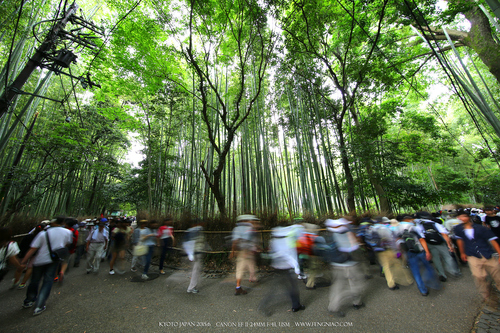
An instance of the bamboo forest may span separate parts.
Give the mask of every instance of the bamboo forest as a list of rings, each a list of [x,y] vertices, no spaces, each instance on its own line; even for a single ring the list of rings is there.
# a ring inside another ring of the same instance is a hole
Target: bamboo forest
[[[498,0],[124,0],[95,1],[7,0],[0,1],[0,44],[2,67],[0,76],[0,213],[2,225],[60,215],[85,217],[116,212],[149,216],[195,216],[206,219],[231,220],[245,212],[284,220],[307,214],[319,217],[375,211],[397,213],[422,209],[439,209],[448,205],[496,205],[500,203],[500,24],[500,5]]]

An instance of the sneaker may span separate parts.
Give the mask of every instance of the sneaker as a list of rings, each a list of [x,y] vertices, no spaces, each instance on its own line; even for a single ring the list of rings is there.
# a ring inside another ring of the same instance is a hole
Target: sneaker
[[[164,270],[162,270],[164,269],[160,270],[160,274],[163,275],[165,275],[166,274]]]
[[[364,303],[359,303],[361,304],[353,304],[353,308],[357,310],[358,310],[363,307],[364,307]]]
[[[238,289],[237,287],[235,293],[236,297],[238,295],[246,295],[247,293],[248,292],[244,290],[240,287]]]
[[[137,272],[137,269],[134,267],[132,267],[131,270],[133,272]]]
[[[195,289],[190,289],[192,290],[187,290],[187,293],[195,293],[193,294],[199,293],[199,290]]]
[[[147,280],[149,278],[147,274],[142,274],[141,278],[144,280]]]
[[[32,302],[28,302],[23,304],[23,308],[31,308],[34,304],[34,302],[30,301]]]
[[[393,291],[396,290],[400,289],[399,288],[399,287],[397,284],[393,287],[388,288]]]
[[[334,311],[336,312],[330,311],[330,313],[336,317],[341,318],[345,317],[345,313],[341,311]]]
[[[447,280],[447,278],[443,276],[439,276],[439,280],[442,282],[446,282]]]
[[[13,278],[11,286],[10,285],[9,290],[13,290],[14,289],[18,286],[20,281],[15,282]]]
[[[114,269],[110,269],[109,273],[110,275],[114,275],[115,273]]]
[[[86,273],[89,274],[93,271],[87,269]]]
[[[18,287],[16,288],[19,289],[24,289],[26,287],[26,283],[20,283]]]
[[[33,313],[34,316],[38,315],[45,311],[46,310],[46,306],[44,306],[40,308],[40,307],[35,308],[34,312]]]
[[[292,312],[297,312],[301,310],[305,310],[305,306],[303,305],[301,305],[297,308],[292,308]]]
[[[57,275],[54,279],[54,282],[59,282],[59,278]]]

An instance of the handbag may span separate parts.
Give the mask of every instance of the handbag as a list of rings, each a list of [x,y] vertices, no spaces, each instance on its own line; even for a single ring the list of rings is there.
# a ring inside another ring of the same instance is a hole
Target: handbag
[[[52,250],[50,242],[47,231],[45,231],[47,243],[49,249],[50,257],[51,258],[53,262],[64,261],[69,255],[69,250],[67,247],[59,248],[61,249]]]
[[[149,249],[148,250],[148,246],[142,244],[138,244],[134,246],[133,253],[134,256],[141,256],[146,255]]]
[[[9,270],[7,267],[7,258],[8,248],[10,244],[10,242],[9,242],[6,247],[4,256],[3,261],[5,265],[5,267],[0,270],[0,281],[2,281],[4,277],[5,277]]]

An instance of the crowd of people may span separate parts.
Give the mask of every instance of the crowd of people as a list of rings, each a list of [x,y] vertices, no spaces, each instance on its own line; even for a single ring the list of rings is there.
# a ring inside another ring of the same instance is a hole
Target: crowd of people
[[[483,210],[469,209],[431,213],[421,211],[414,214],[403,214],[391,219],[380,216],[365,217],[355,221],[350,217],[324,220],[324,227],[298,218],[291,224],[282,224],[272,229],[270,242],[265,248],[259,236],[260,220],[254,215],[240,215],[231,236],[231,249],[229,258],[235,258],[236,266],[235,296],[247,295],[247,291],[242,288],[241,281],[247,272],[251,283],[258,282],[257,256],[269,260],[276,274],[258,308],[266,315],[271,315],[272,301],[278,287],[287,287],[293,313],[306,309],[300,301],[298,282],[303,279],[308,290],[314,290],[318,278],[326,267],[330,267],[331,279],[328,310],[339,317],[345,316],[346,305],[358,310],[365,306],[362,300],[368,279],[373,278],[369,265],[379,265],[380,275],[385,277],[388,289],[392,291],[415,283],[421,296],[427,296],[430,289],[439,289],[450,277],[457,278],[461,277],[461,266],[468,265],[480,294],[489,307],[497,307],[498,300],[487,277],[491,276],[496,285],[500,285],[499,239],[500,233],[500,219],[497,208],[487,208]],[[34,307],[34,316],[43,313],[54,282],[63,283],[69,264],[77,268],[86,252],[86,274],[99,273],[101,261],[109,259],[109,274],[123,273],[127,249],[132,248],[131,271],[136,272],[141,263],[141,279],[147,281],[152,258],[156,247],[160,247],[159,273],[164,274],[165,257],[176,243],[171,219],[166,219],[161,223],[143,220],[136,222],[133,218],[89,219],[80,222],[73,218],[59,217],[43,221],[18,243],[12,241],[9,229],[0,227],[0,280],[5,276],[9,265],[17,268],[10,288],[27,289],[23,305],[24,309]],[[184,232],[182,247],[192,265],[190,282],[187,288],[188,293],[197,294],[206,248],[203,219],[193,219],[191,228]]]

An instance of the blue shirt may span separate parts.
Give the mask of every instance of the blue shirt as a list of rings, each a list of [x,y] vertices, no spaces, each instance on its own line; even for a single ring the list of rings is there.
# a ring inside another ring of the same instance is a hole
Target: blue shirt
[[[152,230],[146,227],[147,228],[141,229],[140,230],[140,235],[142,244],[148,246],[154,246],[157,244],[156,241],[156,233]],[[142,238],[145,236],[151,235],[152,234],[155,236],[153,237],[149,237],[145,239]]]
[[[465,251],[466,256],[473,256],[479,258],[483,257],[487,259],[491,258],[494,251],[490,243],[491,240],[497,239],[497,238],[490,229],[478,224],[473,224],[472,227],[474,231],[473,239],[469,239],[465,232],[464,224],[460,224],[454,227],[454,232],[457,239],[461,239],[464,243]]]

